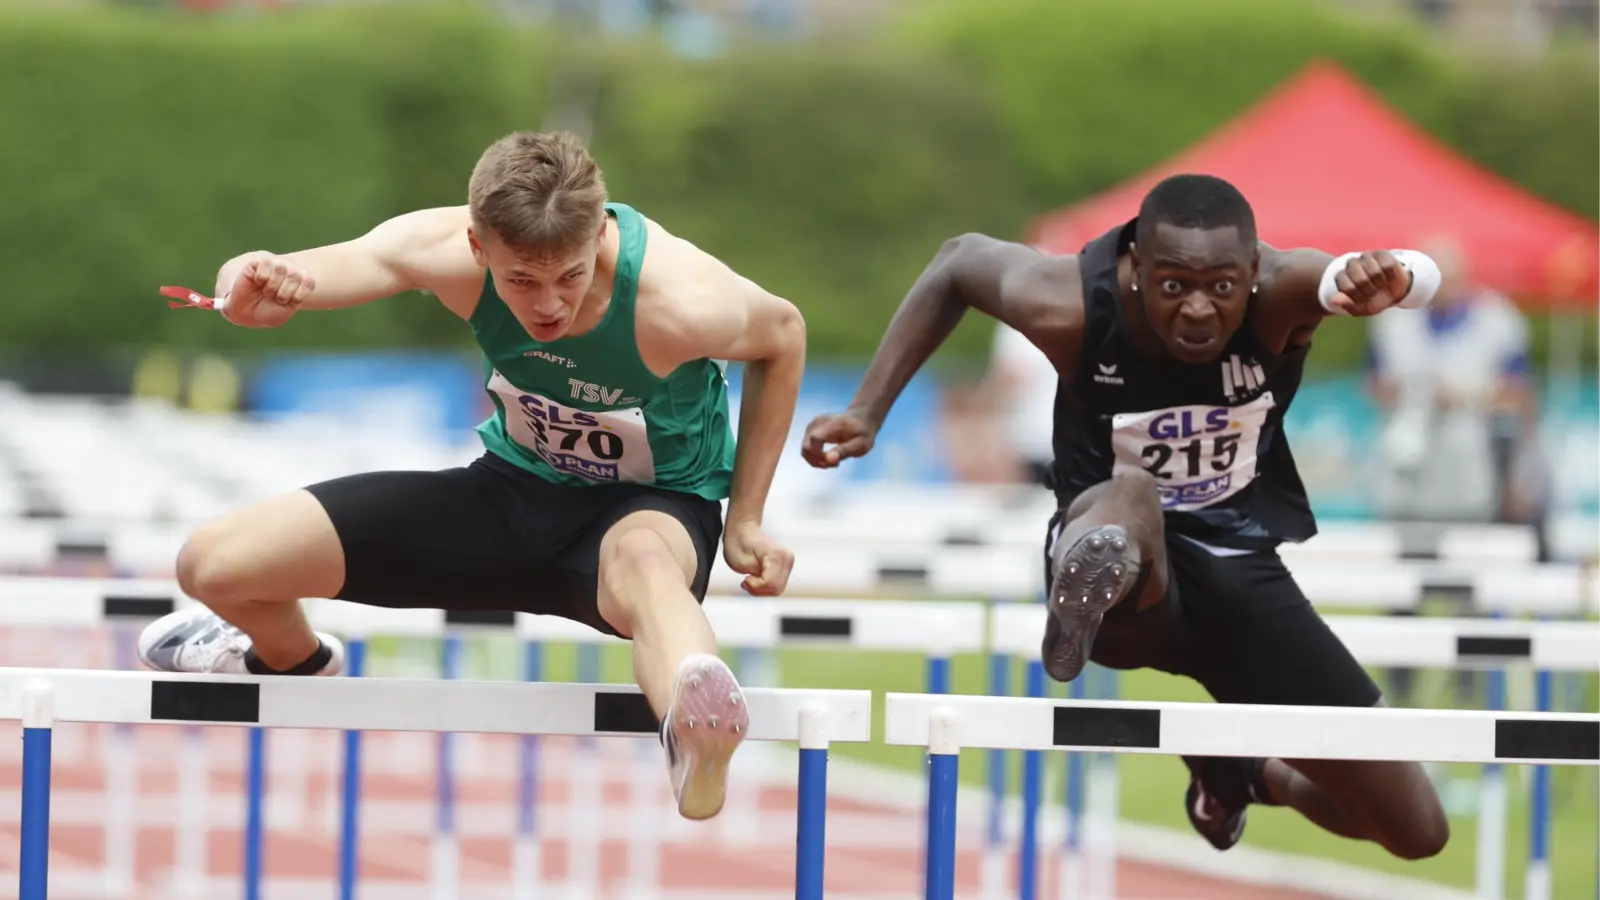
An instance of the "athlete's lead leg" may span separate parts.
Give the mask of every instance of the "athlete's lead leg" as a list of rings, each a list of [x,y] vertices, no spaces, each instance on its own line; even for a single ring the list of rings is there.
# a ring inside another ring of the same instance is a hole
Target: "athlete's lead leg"
[[[1069,507],[1052,548],[1052,579],[1047,596],[1050,612],[1042,645],[1042,660],[1049,675],[1057,681],[1069,682],[1078,676],[1089,658],[1105,612],[1126,600],[1142,569],[1151,570],[1137,596],[1130,599],[1141,609],[1160,601],[1167,588],[1164,526],[1154,477],[1137,470],[1118,474],[1079,495]]]
[[[730,669],[718,658],[715,636],[690,587],[697,571],[697,550],[682,524],[664,512],[642,511],[628,515],[609,530],[600,546],[599,613],[615,630],[632,640],[636,680],[662,723],[662,736],[681,815],[701,820],[715,815],[724,804],[728,762],[748,730],[749,719],[742,692]]]

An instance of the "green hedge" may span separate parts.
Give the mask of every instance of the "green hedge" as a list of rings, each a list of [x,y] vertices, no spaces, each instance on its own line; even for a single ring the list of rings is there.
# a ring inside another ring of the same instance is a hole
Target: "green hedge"
[[[246,248],[292,249],[352,237],[386,216],[419,206],[462,202],[468,170],[487,141],[514,128],[539,127],[552,98],[576,82],[591,85],[597,98],[593,144],[614,194],[799,304],[808,314],[815,360],[868,354],[907,287],[944,237],[972,229],[1013,237],[1034,214],[1093,192],[1184,147],[1318,53],[1335,55],[1421,123],[1485,164],[1591,217],[1597,202],[1596,85],[1580,65],[1559,61],[1526,69],[1452,62],[1424,49],[1407,29],[1346,22],[1293,0],[1210,0],[1197,6],[1137,0],[961,0],[919,12],[883,37],[830,48],[751,46],[712,63],[677,60],[653,44],[595,47],[508,25],[462,5],[296,10],[261,16],[197,18],[98,10],[0,16],[0,197],[0,263],[15,299],[0,326],[0,346],[96,351],[162,342],[246,351],[287,346],[464,345],[467,333],[434,303],[416,296],[333,315],[305,315],[277,333],[234,330],[211,316],[167,310],[154,288],[174,281],[206,290],[219,262]],[[959,331],[946,360],[981,358],[988,327],[974,320]],[[1326,337],[1325,359],[1353,359],[1354,328]]]
[[[947,0],[903,26],[900,41],[952,62],[978,81],[1001,120],[1036,202],[1044,209],[1090,195],[1187,147],[1317,57],[1335,60],[1433,135],[1499,173],[1592,219],[1600,210],[1600,88],[1594,76],[1594,57],[1553,57],[1535,65],[1494,58],[1445,56],[1424,30],[1402,19],[1350,18],[1328,4],[1300,0],[1211,0],[1199,5],[1158,0],[987,0],[983,4]]]

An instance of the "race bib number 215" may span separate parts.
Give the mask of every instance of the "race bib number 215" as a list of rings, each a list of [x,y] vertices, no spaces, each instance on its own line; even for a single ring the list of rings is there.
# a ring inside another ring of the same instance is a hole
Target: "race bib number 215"
[[[1207,507],[1241,491],[1255,479],[1259,437],[1266,418],[1275,405],[1270,391],[1248,403],[1237,407],[1194,405],[1115,415],[1112,420],[1112,441],[1116,470],[1142,469],[1156,478],[1163,508],[1179,512]]]

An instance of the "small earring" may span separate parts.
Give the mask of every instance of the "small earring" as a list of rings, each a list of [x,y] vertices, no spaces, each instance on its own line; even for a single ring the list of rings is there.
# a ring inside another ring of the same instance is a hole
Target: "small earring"
[[[1131,289],[1134,293],[1139,291],[1139,286],[1136,282],[1131,284]]]

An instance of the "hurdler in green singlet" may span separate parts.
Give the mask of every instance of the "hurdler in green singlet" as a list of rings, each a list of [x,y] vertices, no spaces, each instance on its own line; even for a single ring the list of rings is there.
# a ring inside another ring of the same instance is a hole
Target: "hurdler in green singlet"
[[[545,343],[533,340],[496,293],[491,276],[485,275],[483,292],[468,322],[485,357],[485,384],[496,411],[477,428],[488,451],[552,482],[575,485],[633,482],[689,493],[713,500],[724,500],[729,493],[735,446],[728,409],[724,363],[704,358],[681,366],[665,378],[657,377],[642,361],[635,334],[635,315],[640,273],[646,252],[646,221],[637,211],[621,203],[605,205],[619,231],[614,284],[609,306],[598,326],[586,333]]]

